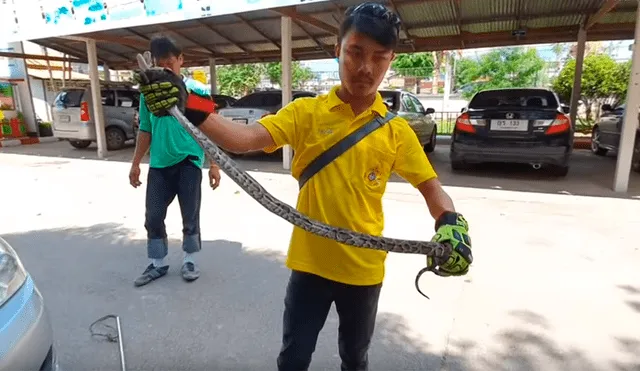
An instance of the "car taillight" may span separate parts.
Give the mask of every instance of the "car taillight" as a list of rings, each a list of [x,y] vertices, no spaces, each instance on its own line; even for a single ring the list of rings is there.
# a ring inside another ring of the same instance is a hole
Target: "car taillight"
[[[571,123],[570,118],[563,114],[557,114],[556,118],[553,121],[545,132],[546,135],[549,135],[561,133],[568,131],[571,127]]]
[[[457,118],[455,126],[458,131],[470,133],[475,133],[475,128],[471,122],[471,121],[468,114],[467,113],[463,113]]]
[[[84,122],[86,122],[90,121],[89,109],[88,104],[86,101],[82,101],[80,107],[80,120]]]

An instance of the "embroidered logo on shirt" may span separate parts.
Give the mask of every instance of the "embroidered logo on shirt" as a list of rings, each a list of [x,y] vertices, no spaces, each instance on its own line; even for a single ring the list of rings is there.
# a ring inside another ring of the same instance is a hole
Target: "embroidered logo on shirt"
[[[380,170],[376,167],[368,170],[367,171],[365,175],[365,178],[369,185],[375,187],[379,186],[381,183],[380,174]]]

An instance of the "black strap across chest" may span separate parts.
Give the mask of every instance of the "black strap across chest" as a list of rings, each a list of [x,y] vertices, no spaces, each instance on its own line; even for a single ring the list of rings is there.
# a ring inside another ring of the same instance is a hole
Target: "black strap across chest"
[[[345,137],[314,159],[303,171],[299,179],[299,190],[307,183],[307,181],[322,169],[338,157],[363,139],[368,135],[383,126],[395,117],[394,113],[389,112],[383,117],[376,115],[373,119]]]

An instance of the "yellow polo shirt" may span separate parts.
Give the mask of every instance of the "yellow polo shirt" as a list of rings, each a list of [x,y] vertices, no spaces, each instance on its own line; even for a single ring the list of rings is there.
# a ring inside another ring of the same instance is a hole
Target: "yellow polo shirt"
[[[313,176],[298,193],[297,210],[313,219],[321,221],[327,224],[377,236],[382,235],[384,224],[382,201],[388,179],[394,171],[414,186],[437,176],[416,136],[404,118],[395,117],[381,128],[377,129]],[[274,114],[258,120],[270,133],[276,143],[276,147],[264,148],[270,153],[286,144],[290,145],[295,153],[292,164],[292,175],[297,179],[310,162],[338,141],[374,118],[374,113],[384,116],[388,111],[379,93],[370,109],[355,117],[349,104],[344,103],[336,94],[338,87],[334,87],[329,93],[312,98],[298,98]],[[344,245],[294,227],[285,266],[291,269],[312,273],[331,280],[354,285],[374,285],[383,281],[386,252]]]

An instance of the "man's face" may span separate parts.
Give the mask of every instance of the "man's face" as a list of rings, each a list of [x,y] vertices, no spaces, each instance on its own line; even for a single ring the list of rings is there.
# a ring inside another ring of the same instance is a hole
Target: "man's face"
[[[376,93],[379,86],[395,56],[394,50],[384,47],[369,37],[356,31],[351,30],[347,33],[342,40],[336,47],[336,55],[339,59],[339,70],[342,87],[346,89],[351,96],[369,96]]]
[[[172,55],[172,56],[165,58],[158,59],[157,62],[158,66],[163,68],[167,68],[173,71],[174,73],[179,74],[183,63],[183,58],[182,53],[181,55],[177,57]]]

